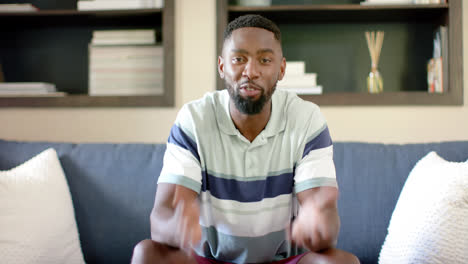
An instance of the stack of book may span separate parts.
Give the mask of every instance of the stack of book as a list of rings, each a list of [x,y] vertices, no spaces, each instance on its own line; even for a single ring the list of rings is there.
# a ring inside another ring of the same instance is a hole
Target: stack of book
[[[322,86],[317,85],[317,73],[305,73],[305,62],[301,61],[291,61],[287,62],[285,75],[283,79],[277,83],[277,88],[279,89],[286,90],[294,92],[298,94],[322,94]]]
[[[163,84],[163,47],[155,44],[155,30],[140,29],[142,30],[118,30],[94,31],[92,42],[89,47],[89,95],[99,96],[120,95],[160,95],[164,93]]]
[[[77,3],[77,9],[81,11],[98,10],[111,10],[132,9],[158,8],[163,8],[163,0],[79,0]]]
[[[8,97],[31,96],[62,96],[66,94],[62,92],[57,92],[55,85],[50,83],[36,82],[7,82],[3,83],[0,83],[0,97]]]

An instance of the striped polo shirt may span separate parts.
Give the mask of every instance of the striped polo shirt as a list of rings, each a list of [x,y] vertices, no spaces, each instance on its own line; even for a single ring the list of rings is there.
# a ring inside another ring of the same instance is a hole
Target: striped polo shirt
[[[202,240],[195,250],[197,254],[209,258],[234,263],[265,263],[286,258],[294,254],[286,237],[286,228],[294,214],[297,207],[295,194],[310,188],[322,186],[337,186],[332,143],[326,122],[317,105],[303,100],[293,93],[277,90],[272,97],[272,112],[269,121],[263,131],[250,143],[236,128],[229,113],[229,94],[226,90],[206,94],[202,99],[188,103],[182,107],[171,130],[164,158],[164,163],[158,183],[171,183],[181,185],[193,190],[199,194],[200,214],[200,224],[202,228]]]

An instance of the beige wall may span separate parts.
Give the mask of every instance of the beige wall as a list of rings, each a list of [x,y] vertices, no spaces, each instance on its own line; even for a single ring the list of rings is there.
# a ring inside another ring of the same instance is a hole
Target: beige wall
[[[206,92],[214,90],[216,69],[215,38],[215,0],[200,0],[196,1],[176,0],[176,108],[150,108],[64,109],[0,109],[0,139],[35,141],[33,140],[84,142],[165,142],[178,110],[183,103],[200,97]],[[422,142],[454,140],[468,140],[468,66],[464,70],[464,97],[465,105],[461,107],[325,107],[321,108],[327,118],[334,141],[364,141],[390,143]],[[464,34],[464,65],[468,65],[468,33]],[[468,31],[468,22],[466,18],[468,11],[468,5],[463,6],[463,28]]]

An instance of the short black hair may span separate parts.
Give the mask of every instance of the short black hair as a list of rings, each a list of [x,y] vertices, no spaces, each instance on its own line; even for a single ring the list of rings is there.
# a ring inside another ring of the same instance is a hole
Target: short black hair
[[[281,33],[279,27],[272,21],[260,15],[254,14],[249,14],[238,17],[229,23],[226,28],[224,32],[224,36],[223,41],[225,41],[231,36],[233,31],[240,28],[249,27],[253,27],[262,28],[269,31],[273,33],[276,40],[278,40],[281,44]]]

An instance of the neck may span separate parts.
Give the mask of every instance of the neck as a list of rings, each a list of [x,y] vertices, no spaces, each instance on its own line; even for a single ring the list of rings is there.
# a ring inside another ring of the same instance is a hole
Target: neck
[[[257,137],[266,126],[270,118],[271,114],[272,103],[270,98],[270,101],[264,105],[263,110],[259,113],[254,115],[250,115],[242,113],[238,110],[232,100],[230,102],[230,106],[229,108],[232,121],[233,119],[234,124],[243,136],[251,142]]]

